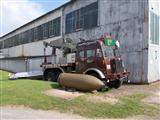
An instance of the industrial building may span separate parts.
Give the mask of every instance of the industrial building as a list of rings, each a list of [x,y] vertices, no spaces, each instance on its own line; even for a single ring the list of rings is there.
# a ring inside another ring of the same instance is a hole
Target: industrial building
[[[44,50],[43,41],[48,41],[46,42],[65,40],[69,38],[70,39],[74,40],[74,42],[78,42],[80,38],[88,40],[100,38],[104,34],[110,34],[114,39],[119,40],[121,45],[120,50],[125,66],[130,73],[129,79],[133,83],[150,83],[155,81],[160,80],[160,11],[160,0],[72,0],[67,3],[51,11],[28,23],[1,37],[0,40],[0,69],[16,72],[40,70],[40,65],[43,61],[44,57]],[[52,49],[48,47],[46,53],[48,57],[48,61],[53,61],[52,56]]]

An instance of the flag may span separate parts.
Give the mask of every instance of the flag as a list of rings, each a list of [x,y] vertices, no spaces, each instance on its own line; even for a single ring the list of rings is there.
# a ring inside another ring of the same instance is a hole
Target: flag
[[[116,40],[112,39],[105,38],[104,40],[104,44],[107,46],[114,46],[116,44]]]

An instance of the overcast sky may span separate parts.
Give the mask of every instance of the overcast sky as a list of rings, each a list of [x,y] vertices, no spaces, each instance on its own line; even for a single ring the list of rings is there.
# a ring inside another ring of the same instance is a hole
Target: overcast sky
[[[0,36],[2,36],[15,29],[32,20],[44,14],[49,11],[50,11],[63,4],[71,0],[0,0]]]

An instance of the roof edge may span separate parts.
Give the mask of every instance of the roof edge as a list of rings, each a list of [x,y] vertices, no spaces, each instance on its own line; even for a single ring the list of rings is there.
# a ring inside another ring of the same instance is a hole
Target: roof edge
[[[77,0],[70,0],[70,1],[52,10],[38,17],[27,23],[26,23],[23,25],[15,29],[10,32],[5,34],[6,35],[1,36],[0,39],[1,39],[9,35],[22,28],[36,21],[37,20],[42,18],[49,14],[50,14],[68,5],[76,1]]]

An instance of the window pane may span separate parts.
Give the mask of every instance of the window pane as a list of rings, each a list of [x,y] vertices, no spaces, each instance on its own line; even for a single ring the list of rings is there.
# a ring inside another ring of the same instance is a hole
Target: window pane
[[[97,23],[98,19],[98,2],[94,2],[96,3],[93,3],[87,6],[82,8],[69,13],[66,16],[66,29],[65,27],[66,33],[68,33],[74,32],[81,29],[85,29],[97,26],[98,22]]]
[[[34,31],[33,27],[30,31],[30,38],[31,42],[34,42]]]
[[[84,9],[84,20],[85,26],[84,27],[85,29],[90,28],[96,26],[97,26],[98,16],[98,3],[96,3],[98,2],[94,3],[85,8]]]
[[[80,51],[79,53],[79,57],[82,58],[84,58],[84,51]]]
[[[6,48],[8,43],[7,44],[7,40],[8,39],[4,40],[4,48]]]
[[[95,50],[87,50],[87,57],[94,57],[95,55]]]
[[[27,43],[30,43],[31,41],[30,33],[31,35],[30,30],[27,30],[26,33],[26,38],[27,36],[26,40],[27,38]]]
[[[28,43],[28,38],[27,31],[26,31],[22,34],[24,34],[24,40],[23,44]]]
[[[26,40],[28,41],[25,42],[30,43],[31,41],[31,33],[30,32],[32,31],[28,30],[26,32],[26,38],[27,36]]]
[[[42,25],[43,29],[43,39],[49,38],[48,37],[48,23],[46,23]]]
[[[150,39],[152,44],[160,44],[159,41],[159,32],[160,34],[159,27],[159,16],[157,15],[151,11],[150,12]]]
[[[53,21],[51,21],[47,24],[49,24],[49,37],[53,36]]]
[[[21,33],[21,43],[24,44],[25,42],[25,37],[24,33],[25,32]]]
[[[10,37],[8,40],[8,47],[11,47],[12,44],[11,39]]]
[[[34,41],[37,41],[38,39],[38,27],[35,27],[34,30]]]
[[[12,37],[13,41],[13,46],[16,46],[16,43],[15,36]]]
[[[20,45],[19,38],[19,34],[15,36],[16,45]]]
[[[0,41],[0,49],[4,48],[3,47],[3,43],[4,42]]]
[[[43,36],[43,32],[42,25],[41,25],[39,26],[38,27],[38,40],[42,40]]]
[[[55,20],[55,27],[54,28],[56,32],[55,31],[55,36],[59,36],[61,31],[61,17],[60,17],[56,19]]]

